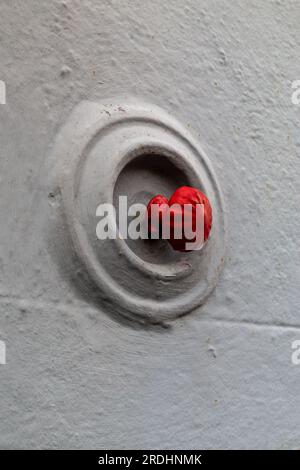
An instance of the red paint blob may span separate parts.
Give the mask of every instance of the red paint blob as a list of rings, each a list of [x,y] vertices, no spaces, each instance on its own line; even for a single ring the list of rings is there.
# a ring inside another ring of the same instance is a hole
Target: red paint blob
[[[163,214],[167,204],[170,208],[170,235],[169,242],[174,250],[183,252],[188,251],[185,244],[190,243],[196,240],[197,236],[193,239],[189,239],[185,238],[184,228],[184,223],[187,223],[185,219],[185,211],[189,211],[188,223],[191,223],[192,227],[188,227],[197,234],[197,225],[196,220],[197,214],[196,209],[198,204],[202,204],[204,209],[203,234],[205,242],[210,234],[212,223],[212,209],[208,198],[199,190],[195,188],[187,186],[182,186],[174,192],[169,201],[162,195],[158,195],[153,197],[148,204],[147,209],[149,233],[152,234],[157,233],[160,229]],[[151,217],[151,208],[155,205],[159,215],[154,218]],[[180,234],[178,239],[178,229]],[[202,230],[202,224],[200,226]]]
[[[160,232],[160,226],[162,222],[162,216],[165,209],[168,205],[169,204],[168,200],[165,196],[161,195],[155,195],[149,202],[147,206],[148,226],[148,230],[149,234],[153,235]],[[158,211],[158,215],[157,220],[155,218],[155,211]]]

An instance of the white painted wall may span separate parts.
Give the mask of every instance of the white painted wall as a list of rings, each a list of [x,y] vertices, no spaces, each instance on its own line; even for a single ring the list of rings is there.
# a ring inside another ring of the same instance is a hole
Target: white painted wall
[[[185,1],[71,0],[61,1],[11,0],[0,3],[0,79],[6,82],[7,105],[0,105],[1,178],[0,193],[0,339],[6,341],[6,365],[0,364],[0,447],[6,448],[300,448],[300,367],[291,364],[292,342],[300,338],[299,293],[300,270],[299,247],[300,107],[291,103],[292,81],[300,79],[299,56],[299,3],[292,0]],[[213,162],[226,199],[230,229],[226,265],[217,288],[203,308],[173,323],[166,329],[154,328],[144,329],[129,325],[99,310],[85,299],[58,268],[49,246],[51,223],[46,186],[45,166],[55,135],[75,105],[83,99],[97,101],[119,94],[133,95],[163,107],[192,130]]]

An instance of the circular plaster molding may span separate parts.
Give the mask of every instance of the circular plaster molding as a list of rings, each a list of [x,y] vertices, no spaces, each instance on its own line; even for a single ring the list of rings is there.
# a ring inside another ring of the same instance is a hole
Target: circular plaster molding
[[[114,310],[124,315],[154,322],[169,320],[195,309],[203,303],[215,286],[224,260],[225,244],[225,216],[223,200],[217,180],[207,157],[187,129],[159,107],[131,100],[125,102],[109,101],[102,103],[83,102],[77,106],[57,137],[52,154],[55,164],[56,192],[59,192],[64,225],[63,230],[68,232],[74,251],[88,277],[92,278],[97,287],[113,304]],[[118,219],[113,219],[119,236],[114,240],[99,240],[96,235],[96,209],[99,204],[110,203],[118,206],[119,196],[127,196],[129,204],[140,202],[146,204],[154,194],[163,193],[168,198],[179,185],[188,185],[197,187],[207,195],[213,208],[213,225],[209,239],[201,250],[187,253],[174,252],[166,241],[124,240],[118,231]]]

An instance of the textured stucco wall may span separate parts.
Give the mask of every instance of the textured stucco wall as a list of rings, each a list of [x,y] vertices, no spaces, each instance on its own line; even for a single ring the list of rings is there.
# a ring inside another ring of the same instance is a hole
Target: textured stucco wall
[[[1,77],[7,84],[7,105],[0,105],[0,154],[1,160],[0,211],[0,338],[7,344],[7,365],[0,365],[0,448],[7,448],[263,448],[300,448],[300,368],[291,364],[291,342],[300,338],[299,186],[300,108],[291,103],[291,82],[300,78],[299,55],[300,7],[298,1],[224,1],[72,0],[10,0],[1,2],[0,29]],[[54,137],[74,106],[83,99],[97,100],[120,94],[134,95],[163,107],[189,127],[198,138],[213,163],[225,196],[230,227],[226,265],[217,288],[203,308],[170,324],[169,328],[136,328],[98,310],[80,295],[60,271],[48,249],[48,238],[51,231],[44,168]]]

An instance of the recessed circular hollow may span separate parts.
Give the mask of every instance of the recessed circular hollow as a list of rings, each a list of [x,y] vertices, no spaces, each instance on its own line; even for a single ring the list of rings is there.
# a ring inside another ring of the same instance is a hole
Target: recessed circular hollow
[[[116,210],[117,220],[117,225],[119,225],[120,196],[126,196],[128,208],[132,205],[139,203],[146,206],[152,197],[156,194],[162,194],[169,199],[175,190],[180,186],[192,184],[190,179],[186,172],[176,166],[175,162],[168,155],[161,152],[148,149],[144,151],[139,155],[134,157],[121,171],[117,179],[114,189],[113,197]],[[169,243],[165,240],[144,239],[140,238],[133,240],[128,237],[125,242],[135,255],[146,262],[159,265],[166,265],[177,262],[182,258],[181,254],[173,250]],[[128,226],[133,218],[128,217]]]
[[[53,157],[57,163],[53,185],[59,188],[61,196],[60,210],[64,219],[64,231],[57,231],[57,244],[62,233],[68,232],[70,257],[87,275],[87,287],[97,286],[104,296],[113,302],[115,309],[126,316],[152,321],[162,321],[174,318],[190,311],[203,303],[216,284],[224,260],[225,240],[225,215],[221,192],[209,161],[199,145],[184,127],[162,110],[154,106],[137,102],[121,103],[117,101],[101,104],[85,102],[76,108],[61,132],[53,149]],[[118,208],[118,197],[124,195],[128,197],[128,204],[139,202],[146,204],[153,195],[161,193],[168,197],[181,185],[190,185],[198,188],[208,196],[213,208],[213,226],[209,239],[201,250],[189,253],[171,252],[167,242],[145,242],[141,240],[105,239],[99,239],[96,235],[97,218],[96,209],[101,204],[113,204]]]

